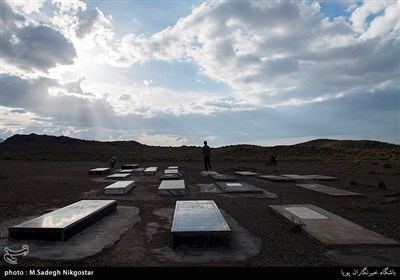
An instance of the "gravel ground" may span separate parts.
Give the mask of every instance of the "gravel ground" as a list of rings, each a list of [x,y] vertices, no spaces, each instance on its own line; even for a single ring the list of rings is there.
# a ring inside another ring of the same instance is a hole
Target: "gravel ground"
[[[42,261],[30,258],[20,258],[18,265],[24,266],[93,267],[115,266],[130,267],[164,267],[191,266],[216,267],[336,267],[345,265],[363,265],[382,266],[382,258],[392,265],[393,260],[399,260],[400,252],[388,250],[384,252],[390,256],[381,256],[375,251],[369,251],[361,263],[360,252],[349,254],[344,258],[337,253],[333,254],[316,241],[301,233],[294,232],[290,224],[281,217],[273,213],[268,206],[275,204],[313,204],[371,230],[400,241],[400,206],[399,201],[400,183],[399,161],[380,161],[319,162],[282,162],[276,167],[267,167],[261,162],[212,162],[214,170],[220,173],[232,175],[243,181],[278,195],[278,199],[244,197],[228,197],[220,193],[202,192],[197,184],[212,184],[214,179],[200,175],[203,166],[202,162],[139,162],[140,167],[159,166],[160,171],[171,165],[178,165],[188,190],[184,198],[157,196],[157,188],[160,182],[158,176],[138,176],[136,186],[129,194],[117,198],[119,205],[134,206],[139,208],[141,221],[133,227],[113,246],[94,256],[75,262]],[[83,199],[104,199],[103,189],[111,183],[88,175],[88,169],[105,166],[100,162],[17,161],[1,161],[0,178],[0,220],[3,224],[18,218],[37,216]],[[176,200],[197,199],[214,200],[219,207],[261,243],[258,255],[239,261],[205,261],[200,263],[178,262],[172,258],[160,257],[160,253],[170,250],[171,238],[170,231],[171,217],[159,213],[171,213]],[[292,183],[275,183],[254,177],[235,175],[234,171],[244,170],[273,175],[288,174],[319,174],[339,177],[339,181],[319,182],[334,187],[365,194],[365,197],[335,197],[297,187]],[[7,238],[4,229],[0,237]],[[8,266],[4,261],[0,261],[0,266]]]

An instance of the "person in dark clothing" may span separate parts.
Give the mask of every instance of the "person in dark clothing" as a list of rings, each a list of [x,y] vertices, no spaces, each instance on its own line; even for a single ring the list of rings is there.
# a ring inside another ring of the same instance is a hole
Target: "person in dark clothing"
[[[209,169],[211,170],[210,156],[211,152],[211,148],[207,145],[207,141],[204,141],[204,145],[202,149],[204,159],[205,169],[207,172]]]
[[[115,167],[116,161],[116,156],[112,156],[110,160],[110,167],[113,168]]]

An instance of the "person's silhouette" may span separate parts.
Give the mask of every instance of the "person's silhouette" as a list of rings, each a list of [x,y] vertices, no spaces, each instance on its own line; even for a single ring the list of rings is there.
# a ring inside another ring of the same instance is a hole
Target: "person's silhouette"
[[[207,144],[207,141],[204,141],[204,145],[202,149],[204,160],[205,169],[206,171],[211,170],[211,165],[210,161],[211,149]]]

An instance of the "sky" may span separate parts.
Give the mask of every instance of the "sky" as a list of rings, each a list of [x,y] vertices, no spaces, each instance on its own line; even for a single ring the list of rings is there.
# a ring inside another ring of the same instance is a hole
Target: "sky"
[[[0,127],[0,138],[5,139],[15,134],[43,134],[101,141],[135,140],[145,144],[162,146],[201,145],[205,139],[213,147],[237,144],[251,144],[267,146],[294,144],[318,138],[364,140],[374,140],[400,144],[400,50],[399,46],[400,1],[177,1],[57,1],[19,1],[1,0]]]

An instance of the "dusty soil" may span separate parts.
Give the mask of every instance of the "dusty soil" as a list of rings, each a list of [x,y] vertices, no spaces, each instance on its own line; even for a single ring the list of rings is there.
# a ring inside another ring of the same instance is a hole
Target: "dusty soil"
[[[94,256],[75,262],[46,261],[29,258],[20,258],[18,264],[22,266],[47,267],[51,266],[82,267],[151,267],[188,266],[223,267],[241,266],[246,267],[332,267],[358,265],[383,266],[388,265],[395,266],[400,254],[398,250],[366,250],[343,254],[330,250],[304,234],[293,232],[291,224],[272,212],[268,206],[275,204],[313,204],[371,230],[400,241],[399,223],[400,217],[400,161],[374,161],[310,162],[291,161],[281,162],[275,167],[266,167],[264,162],[212,162],[213,170],[221,173],[235,176],[240,181],[246,182],[278,195],[277,199],[246,197],[230,197],[219,193],[201,192],[198,184],[214,184],[214,179],[199,174],[203,167],[203,162],[139,162],[140,167],[158,166],[160,171],[171,165],[178,165],[188,191],[185,198],[167,197],[157,195],[157,188],[160,182],[158,176],[138,176],[135,188],[126,195],[117,197],[118,205],[139,207],[141,221],[125,233],[115,245]],[[103,162],[18,161],[4,160],[0,162],[0,222],[5,223],[14,219],[40,215],[83,199],[104,199],[103,189],[111,183],[103,181],[101,177],[88,175],[88,170],[97,167],[108,166]],[[170,219],[164,219],[160,213],[166,213],[175,207],[175,202],[179,199],[206,199],[214,200],[218,207],[261,242],[258,254],[245,260],[237,261],[205,261],[198,263],[180,261],[175,258],[161,257],[159,252],[171,249]],[[234,171],[241,170],[257,172],[263,174],[319,174],[339,177],[339,181],[321,182],[330,186],[364,194],[364,197],[335,197],[297,187],[292,183],[275,183],[253,177],[235,175]],[[4,261],[0,261],[0,266],[9,266]],[[116,168],[125,163],[119,162]],[[3,233],[0,238],[7,238]]]

